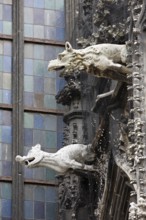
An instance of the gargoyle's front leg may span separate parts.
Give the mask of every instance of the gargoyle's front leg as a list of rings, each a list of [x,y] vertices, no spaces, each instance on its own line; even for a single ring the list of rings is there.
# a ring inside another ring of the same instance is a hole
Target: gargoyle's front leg
[[[94,106],[91,108],[91,111],[95,112],[94,111],[96,112],[96,110],[98,103],[100,100],[109,96],[112,96],[114,94],[114,90],[111,90],[111,91],[101,94],[97,95]]]
[[[88,165],[80,163],[74,160],[71,160],[69,163],[69,161],[65,163],[68,164],[69,167],[75,170],[77,169],[84,170],[92,171],[96,171],[93,167],[92,165]]]
[[[124,74],[128,75],[132,73],[132,70],[131,69],[126,67],[126,66],[119,64],[115,63],[111,63],[113,64],[110,64],[109,69],[119,72],[123,74]]]

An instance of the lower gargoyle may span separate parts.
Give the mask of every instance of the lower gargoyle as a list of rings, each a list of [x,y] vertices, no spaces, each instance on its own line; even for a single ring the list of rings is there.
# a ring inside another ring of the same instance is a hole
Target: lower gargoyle
[[[70,169],[76,170],[77,169],[91,171],[96,171],[93,167],[93,165],[89,165],[85,164],[86,161],[90,162],[94,160],[95,156],[95,155],[92,151],[90,145],[76,144],[74,144],[68,145],[62,148],[55,153],[49,153],[41,150],[41,146],[42,145],[38,144],[35,146],[33,146],[26,156],[22,156],[18,155],[16,157],[16,161],[19,162],[29,168],[40,167],[47,167],[52,169],[60,173],[65,173]]]

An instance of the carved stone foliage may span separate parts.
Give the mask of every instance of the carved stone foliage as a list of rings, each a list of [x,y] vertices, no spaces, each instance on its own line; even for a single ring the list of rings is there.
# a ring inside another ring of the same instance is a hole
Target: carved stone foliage
[[[60,103],[64,105],[70,105],[72,100],[75,97],[79,99],[80,99],[81,93],[81,89],[80,82],[72,78],[71,77],[68,81],[68,82],[60,92],[59,90],[59,92],[56,96],[57,103]]]
[[[92,11],[88,9],[88,1],[84,0],[82,4],[84,5],[82,14],[84,14],[84,16],[82,19],[82,27],[81,27],[84,31],[84,25],[86,22],[86,17],[89,17],[89,12],[90,14],[90,20],[92,20],[92,25],[90,26],[92,29],[92,34],[89,35],[85,34],[81,36],[77,39],[78,44],[84,47],[95,44],[100,43],[124,43],[128,38],[128,31],[129,19],[128,19],[130,11],[130,1],[112,0],[97,0],[99,1],[94,0],[90,2],[90,6],[92,3]],[[86,34],[86,31],[82,32]],[[81,26],[80,23],[79,26]],[[88,13],[85,12],[87,11]]]
[[[96,176],[92,174],[84,172],[78,172],[76,171],[75,173],[71,173],[71,172],[67,175],[63,176],[59,176],[57,177],[60,184],[59,185],[59,196],[60,216],[60,220],[68,220],[83,219],[83,217],[88,220],[91,219],[96,220],[95,216],[94,211],[96,208],[97,201],[98,185]]]

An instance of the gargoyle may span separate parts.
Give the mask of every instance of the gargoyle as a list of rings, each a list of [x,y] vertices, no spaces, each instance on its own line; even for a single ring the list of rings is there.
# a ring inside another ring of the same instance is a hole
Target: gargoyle
[[[90,145],[76,144],[74,144],[68,145],[62,148],[55,153],[49,153],[41,150],[41,146],[42,145],[38,144],[35,146],[33,146],[26,156],[22,156],[18,155],[16,157],[16,161],[19,162],[29,168],[40,167],[47,167],[52,169],[60,173],[65,173],[70,169],[76,170],[77,169],[83,170],[94,171],[93,165],[89,165],[85,164],[86,161],[90,162],[94,160],[95,155],[91,150],[91,149]]]
[[[100,77],[110,78],[115,80],[127,82],[127,78],[126,75],[131,73],[130,69],[126,67],[126,62],[127,54],[126,45],[110,44],[101,44],[90,46],[84,49],[73,49],[70,43],[66,41],[65,45],[65,49],[62,53],[58,54],[58,55],[57,59],[49,61],[48,70],[58,70],[63,69],[61,76],[64,76],[71,75],[75,72],[83,70],[90,74],[94,74],[95,76]]]

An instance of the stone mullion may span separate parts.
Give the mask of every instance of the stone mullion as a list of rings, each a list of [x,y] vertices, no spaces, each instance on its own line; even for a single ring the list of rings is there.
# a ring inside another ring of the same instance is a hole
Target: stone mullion
[[[12,58],[13,56],[12,67],[12,73],[13,71],[12,78],[12,159],[13,163],[12,168],[12,219],[15,220],[23,220],[24,216],[23,207],[24,207],[23,200],[24,185],[23,174],[23,170],[22,166],[15,162],[15,158],[17,154],[22,155],[23,149],[23,94],[23,76],[24,78],[23,65],[24,42],[23,35],[23,0],[16,0],[14,1],[13,2],[13,51]]]

